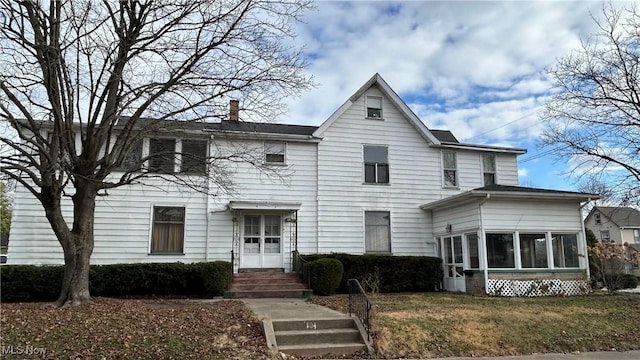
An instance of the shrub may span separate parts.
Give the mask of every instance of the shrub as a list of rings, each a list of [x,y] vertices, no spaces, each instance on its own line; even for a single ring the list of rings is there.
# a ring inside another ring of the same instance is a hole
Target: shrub
[[[91,265],[90,270],[90,291],[92,295],[101,296],[187,295],[198,296],[209,296],[222,294],[227,287],[230,271],[229,262],[214,262],[189,264],[177,263],[120,264],[108,265]],[[31,301],[52,301],[58,297],[64,273],[64,266],[58,266],[8,265],[2,266],[1,301],[6,302]]]
[[[344,275],[338,290],[344,293],[348,292],[347,280],[353,278],[363,283],[364,280],[374,280],[380,292],[402,292],[425,291],[434,291],[439,289],[443,279],[442,260],[436,257],[416,256],[397,256],[364,254],[366,255],[354,255],[338,253],[305,255],[304,260],[313,261],[323,258],[330,258],[339,260],[344,265]]]
[[[310,283],[314,294],[321,295],[330,295],[335,293],[341,282],[344,270],[342,263],[338,260],[329,258],[322,258],[307,264],[310,270]]]

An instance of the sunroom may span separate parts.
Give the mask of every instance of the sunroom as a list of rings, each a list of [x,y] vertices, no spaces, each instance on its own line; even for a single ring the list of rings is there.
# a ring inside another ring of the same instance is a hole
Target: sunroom
[[[527,296],[578,295],[588,291],[589,271],[581,209],[584,204],[592,199],[596,199],[598,195],[511,186],[491,185],[421,206],[422,209],[431,213],[434,232],[439,254],[443,260],[444,273],[443,286],[445,290],[500,296]]]

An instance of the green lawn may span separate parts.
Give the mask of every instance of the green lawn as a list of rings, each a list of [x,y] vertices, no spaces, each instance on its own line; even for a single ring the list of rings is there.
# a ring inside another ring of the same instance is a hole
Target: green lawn
[[[378,355],[384,357],[429,357],[507,355],[553,352],[561,352],[640,349],[640,294],[605,296],[527,298],[472,297],[468,295],[444,293],[424,294],[381,294],[372,296],[375,308],[372,326]],[[315,298],[311,301],[342,310],[346,309],[347,297],[341,295],[325,298]]]

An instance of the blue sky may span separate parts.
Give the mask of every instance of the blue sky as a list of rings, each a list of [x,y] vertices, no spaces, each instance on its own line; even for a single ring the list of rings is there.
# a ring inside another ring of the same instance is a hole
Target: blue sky
[[[371,76],[378,71],[430,129],[450,129],[463,142],[527,148],[528,153],[519,157],[520,183],[526,186],[571,190],[576,188],[575,180],[565,175],[574,163],[572,159],[558,160],[538,147],[538,139],[543,127],[537,115],[552,92],[547,70],[596,31],[591,15],[600,16],[603,3],[599,1],[505,1],[499,2],[477,1],[407,1],[403,2],[357,1],[345,2],[319,1],[298,26],[297,46],[305,46],[305,55],[309,62],[308,72],[320,86],[289,101],[289,114],[279,121],[302,124],[319,125]]]

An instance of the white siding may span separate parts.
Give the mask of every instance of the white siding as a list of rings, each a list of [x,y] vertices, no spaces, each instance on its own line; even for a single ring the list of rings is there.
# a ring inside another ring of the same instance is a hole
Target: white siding
[[[184,189],[157,179],[150,179],[146,181],[149,186],[133,185],[108,190],[108,196],[101,196],[96,200],[95,223],[95,244],[91,264],[154,262],[190,262],[203,261],[206,229],[206,197],[202,194]],[[10,262],[24,264],[63,264],[62,250],[45,217],[41,206],[38,201],[20,186],[16,191],[16,204],[9,245]],[[149,255],[150,236],[152,217],[152,209],[153,205],[181,206],[186,207],[184,255]],[[71,223],[71,202],[67,198],[64,202],[65,215]]]
[[[496,169],[497,173],[496,178],[498,184],[502,185],[517,186],[519,185],[517,163],[517,158],[515,154],[496,154]]]
[[[459,234],[459,233],[477,230],[480,226],[479,211],[479,204],[474,202],[451,208],[433,211],[433,220],[434,236],[442,236],[447,235],[446,226],[451,223],[451,233]]]
[[[582,222],[580,210],[576,201],[563,202],[559,201],[535,201],[531,200],[526,202],[522,200],[490,200],[484,204],[483,213],[483,220],[486,231],[513,231],[517,230],[522,231],[577,231],[581,232],[581,224]]]
[[[390,211],[391,215],[391,242],[392,252],[397,255],[434,255],[429,215],[419,209],[420,205],[457,192],[442,189],[440,161],[440,150],[429,147],[427,142],[386,98],[383,99],[383,120],[365,119],[364,99],[363,95],[328,128],[322,141],[318,146],[318,233],[320,253],[341,252],[360,254],[364,252],[364,210]],[[363,149],[364,144],[388,146],[390,183],[377,185],[364,184]],[[377,88],[371,88],[365,94],[382,95]]]

